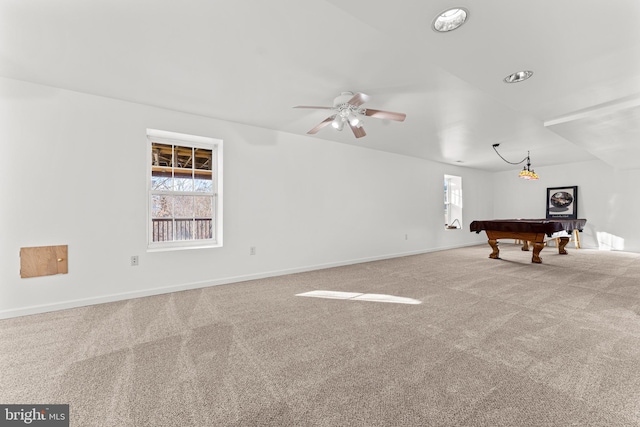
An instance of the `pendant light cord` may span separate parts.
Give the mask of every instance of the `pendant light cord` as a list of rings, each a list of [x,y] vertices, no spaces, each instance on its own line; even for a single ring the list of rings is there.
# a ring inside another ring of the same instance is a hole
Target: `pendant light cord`
[[[529,159],[529,154],[522,160],[518,162],[511,162],[506,159],[497,151],[496,147],[497,147],[501,144],[493,144],[493,146],[492,146],[494,150],[499,157],[507,163],[514,165],[518,165]]]

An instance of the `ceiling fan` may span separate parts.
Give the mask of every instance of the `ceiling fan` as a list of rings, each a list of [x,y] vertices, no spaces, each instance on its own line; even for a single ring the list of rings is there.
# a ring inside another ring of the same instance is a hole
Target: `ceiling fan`
[[[369,96],[363,93],[343,92],[334,99],[333,107],[315,106],[297,106],[292,108],[323,109],[332,110],[334,113],[316,126],[307,132],[309,134],[314,134],[324,127],[330,124],[337,130],[342,131],[346,123],[352,130],[356,138],[364,137],[366,134],[362,126],[362,120],[365,116],[384,119],[388,119],[402,122],[406,119],[406,114],[366,108],[361,105],[370,100]]]

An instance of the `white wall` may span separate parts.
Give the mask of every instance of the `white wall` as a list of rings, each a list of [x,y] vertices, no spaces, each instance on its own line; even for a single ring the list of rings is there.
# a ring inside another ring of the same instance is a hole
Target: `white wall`
[[[485,237],[467,231],[472,219],[491,217],[493,210],[492,177],[489,173],[295,135],[6,79],[0,79],[0,135],[3,150],[0,167],[0,221],[3,227],[0,242],[0,318],[235,281],[485,242]],[[151,128],[224,139],[224,248],[146,253],[146,145],[145,130]],[[69,274],[26,279],[19,278],[19,247],[69,244]],[[443,230],[443,174],[462,176],[465,212],[462,230]],[[138,254],[141,265],[131,268],[128,258]],[[256,256],[249,256],[249,246],[257,247]]]
[[[587,219],[587,225],[580,237],[582,246],[588,248],[611,249],[608,244],[609,239],[624,245],[612,248],[635,252],[640,252],[640,224],[637,220],[640,216],[640,170],[619,171],[600,161],[589,161],[559,166],[535,168],[540,177],[539,181],[527,181],[517,178],[518,170],[496,173],[493,180],[494,196],[494,218],[545,218],[547,187],[578,186],[578,217]]]

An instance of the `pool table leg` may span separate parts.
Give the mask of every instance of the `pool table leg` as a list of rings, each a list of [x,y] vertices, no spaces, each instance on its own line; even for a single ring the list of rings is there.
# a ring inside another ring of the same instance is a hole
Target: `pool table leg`
[[[540,243],[536,242],[535,244],[534,242],[534,247],[533,251],[532,260],[533,263],[542,263],[542,261],[539,255],[544,246],[544,243]]]
[[[488,242],[491,247],[492,247],[493,251],[490,255],[489,258],[495,259],[499,259],[499,251],[498,244],[497,240],[493,239],[489,239]]]
[[[566,246],[569,242],[569,237],[560,237],[560,241],[558,245],[558,250],[559,254],[568,254],[568,253],[565,249]]]
[[[521,249],[523,251],[529,251],[529,242],[528,240],[524,240],[523,243],[523,245]]]

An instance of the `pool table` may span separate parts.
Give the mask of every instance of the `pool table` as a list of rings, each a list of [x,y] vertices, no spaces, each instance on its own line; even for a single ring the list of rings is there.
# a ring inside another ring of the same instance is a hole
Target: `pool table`
[[[495,259],[499,259],[498,239],[516,239],[523,240],[525,243],[522,250],[528,250],[528,242],[533,242],[533,250],[532,263],[541,263],[540,253],[544,246],[544,240],[545,236],[551,237],[551,234],[562,231],[567,231],[570,236],[574,230],[582,231],[586,223],[586,219],[500,219],[496,220],[479,220],[473,221],[470,225],[470,231],[479,233],[483,230],[486,232],[489,244],[493,250],[489,257]],[[560,237],[560,241],[558,245],[558,250],[559,254],[567,254],[565,247],[569,241],[569,237]]]

